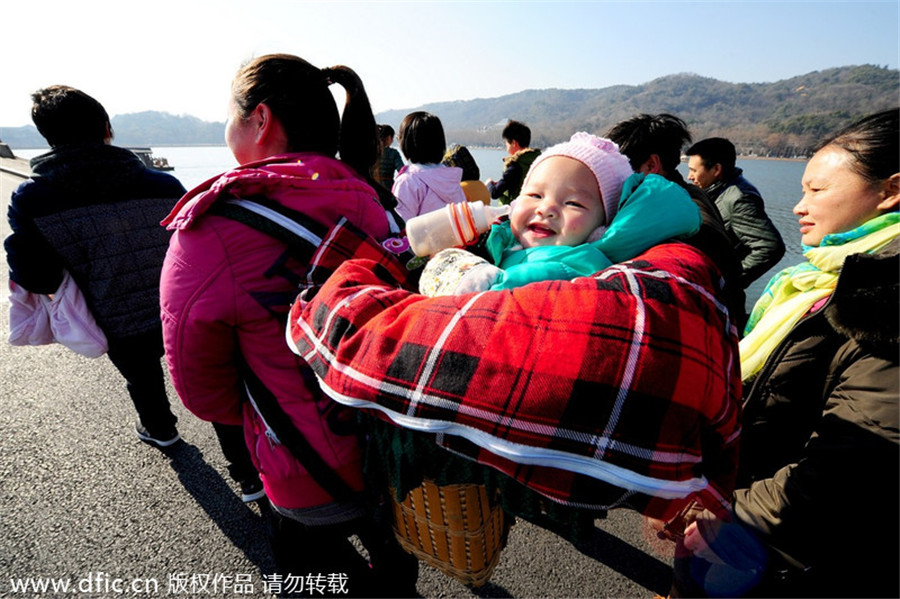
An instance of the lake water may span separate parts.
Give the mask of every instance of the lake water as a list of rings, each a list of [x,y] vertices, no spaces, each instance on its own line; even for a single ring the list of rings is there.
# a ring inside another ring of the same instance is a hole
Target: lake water
[[[765,201],[767,212],[781,233],[787,247],[786,254],[778,265],[748,288],[747,293],[749,306],[759,297],[766,282],[780,269],[799,263],[802,259],[797,218],[791,210],[800,198],[800,183],[806,161],[795,161],[760,159],[738,159],[738,166],[744,170],[744,174],[760,191]],[[237,165],[227,146],[177,147],[153,147],[154,156],[165,157],[175,169],[172,173],[189,189]],[[482,180],[489,178],[499,179],[503,169],[502,159],[505,155],[504,150],[469,148],[480,168]],[[25,158],[31,158],[47,150],[16,150],[16,155]],[[681,164],[679,168],[683,175],[687,175],[687,164]]]

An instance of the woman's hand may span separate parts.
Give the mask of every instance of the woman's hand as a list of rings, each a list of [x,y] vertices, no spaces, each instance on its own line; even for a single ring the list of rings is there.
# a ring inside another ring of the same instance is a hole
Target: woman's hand
[[[713,564],[726,565],[737,570],[754,571],[764,568],[767,561],[767,553],[762,543],[752,531],[735,520],[726,522],[705,509],[685,530],[684,545],[693,555]]]
[[[721,525],[721,521],[714,518],[711,523],[700,525],[696,520],[685,528],[684,545],[693,555],[711,563],[724,565],[727,563],[719,557],[710,545],[716,539],[718,531]],[[711,541],[706,541],[708,537]]]
[[[664,520],[651,518],[646,519],[648,524],[656,533],[659,538],[665,540],[676,541],[684,538],[686,529],[704,510],[703,506],[697,501],[693,501],[688,504],[672,518],[668,520]]]

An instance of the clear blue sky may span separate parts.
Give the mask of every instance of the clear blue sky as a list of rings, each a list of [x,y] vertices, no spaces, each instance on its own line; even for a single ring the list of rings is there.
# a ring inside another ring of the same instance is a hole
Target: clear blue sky
[[[600,88],[621,84],[640,84],[671,73],[688,72],[732,82],[769,82],[832,67],[867,63],[898,68],[899,1],[591,1],[579,2],[477,1],[362,2],[281,0],[143,0],[139,1],[3,0],[0,42],[0,126],[29,125],[30,91],[60,82],[81,88],[99,99],[112,115],[149,110],[193,115],[209,121],[224,121],[230,80],[242,62],[268,52],[294,53],[321,67],[341,63],[354,67],[364,80],[375,111],[416,107],[429,102],[500,96],[530,88]]]

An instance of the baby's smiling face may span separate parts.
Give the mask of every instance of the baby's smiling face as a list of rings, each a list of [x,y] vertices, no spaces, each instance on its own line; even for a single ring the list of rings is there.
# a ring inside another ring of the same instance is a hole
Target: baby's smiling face
[[[577,160],[562,156],[552,156],[538,163],[530,173],[527,181],[513,205],[510,217],[511,230],[518,242],[525,248],[550,245],[573,246],[584,243],[592,232],[605,222],[605,213],[597,181],[590,169]]]

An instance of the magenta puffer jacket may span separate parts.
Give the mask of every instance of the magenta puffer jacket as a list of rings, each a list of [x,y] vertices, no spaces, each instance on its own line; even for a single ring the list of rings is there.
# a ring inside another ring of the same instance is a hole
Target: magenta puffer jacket
[[[162,224],[174,231],[161,274],[161,310],[167,363],[178,395],[189,410],[204,420],[228,424],[243,424],[246,439],[270,500],[278,506],[295,509],[327,504],[333,500],[270,431],[251,403],[242,399],[241,361],[264,383],[297,428],[330,467],[354,489],[362,490],[361,453],[354,435],[340,427],[342,407],[325,397],[303,373],[305,363],[285,345],[286,316],[308,265],[289,258],[284,244],[240,222],[207,212],[216,201],[225,198],[262,198],[295,210],[329,228],[343,217],[378,240],[389,235],[388,219],[373,189],[343,162],[320,155],[305,153],[277,156],[232,170],[189,191]]]

